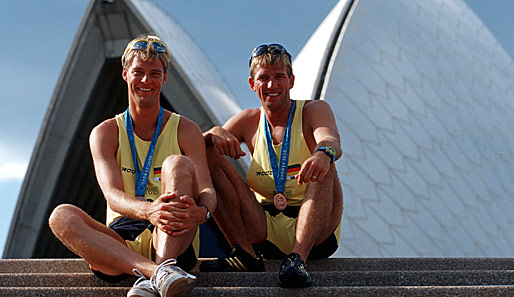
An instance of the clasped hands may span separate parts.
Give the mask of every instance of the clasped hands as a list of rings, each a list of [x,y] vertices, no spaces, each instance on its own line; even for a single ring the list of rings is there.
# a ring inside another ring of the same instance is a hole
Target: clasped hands
[[[179,197],[174,193],[163,193],[158,199],[151,203],[152,205],[150,210],[149,221],[160,230],[172,236],[182,236],[195,228],[204,221],[203,213],[205,212],[203,207],[198,207],[194,199],[187,195],[184,195]]]

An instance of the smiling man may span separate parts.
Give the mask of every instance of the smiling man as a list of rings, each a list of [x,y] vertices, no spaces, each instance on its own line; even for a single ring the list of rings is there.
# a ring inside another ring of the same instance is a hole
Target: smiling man
[[[125,112],[103,122],[94,128],[90,136],[90,146],[98,182],[107,202],[107,226],[96,221],[79,208],[67,204],[58,206],[52,213],[49,220],[52,231],[66,246],[89,263],[94,273],[106,281],[117,282],[133,273],[140,277],[129,292],[127,296],[185,296],[192,287],[191,283],[197,278],[185,272],[195,267],[199,249],[197,229],[209,216],[209,210],[214,211],[216,207],[216,197],[207,166],[204,141],[200,128],[187,118],[163,109],[160,105],[161,88],[166,82],[170,55],[166,44],[156,36],[146,35],[131,41],[127,46],[122,57],[123,70],[122,75],[128,86],[128,107]]]
[[[343,197],[334,162],[341,154],[339,135],[332,111],[326,102],[318,100],[291,101],[289,93],[294,84],[290,53],[280,44],[260,45],[254,49],[250,58],[250,71],[249,84],[260,100],[261,107],[246,109],[235,115],[221,127],[215,127],[204,133],[210,171],[218,197],[218,206],[213,216],[233,249],[231,255],[208,262],[203,262],[200,271],[264,271],[264,265],[261,254],[266,258],[284,258],[279,275],[279,284],[284,287],[305,287],[313,284],[303,260],[324,258],[333,254],[338,246],[343,205]],[[228,156],[237,159],[245,155],[240,146],[242,142],[246,143],[252,159],[245,183],[224,156]]]

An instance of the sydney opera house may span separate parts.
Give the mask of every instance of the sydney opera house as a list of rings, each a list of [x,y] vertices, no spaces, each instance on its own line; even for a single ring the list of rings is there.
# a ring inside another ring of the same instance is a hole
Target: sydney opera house
[[[344,194],[344,209],[341,242],[337,257],[491,257],[512,256],[514,249],[514,145],[514,63],[479,19],[462,0],[340,0],[294,60],[296,80],[292,98],[309,98],[328,101],[335,113],[345,155],[336,163]],[[173,48],[167,83],[163,90],[162,105],[197,122],[203,130],[222,123],[240,109],[240,105],[229,92],[211,62],[177,23],[147,0],[117,0],[113,1],[91,1],[72,46],[44,120],[19,198],[4,254],[4,258],[45,257],[62,257],[71,255],[53,236],[47,225],[48,215],[55,206],[64,202],[76,204],[102,222],[105,216],[105,201],[96,182],[87,138],[93,126],[126,108],[126,87],[121,77],[120,58],[126,42],[143,32],[156,32]],[[236,164],[242,173],[248,164],[241,162]]]

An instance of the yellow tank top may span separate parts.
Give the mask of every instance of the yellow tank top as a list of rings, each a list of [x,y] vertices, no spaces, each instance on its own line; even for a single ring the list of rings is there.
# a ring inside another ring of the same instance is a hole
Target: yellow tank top
[[[146,188],[145,199],[149,199],[153,201],[159,197],[161,193],[160,188],[161,183],[160,180],[162,164],[167,156],[174,154],[182,155],[178,143],[177,134],[180,115],[172,113],[157,140],[151,168]],[[125,124],[124,113],[116,115],[116,119],[118,127],[118,148],[116,152],[116,159],[121,171],[124,188],[124,192],[135,198],[135,169]],[[134,137],[136,148],[137,158],[140,168],[142,168],[151,142],[140,139],[134,132]],[[107,226],[115,219],[121,216],[119,213],[115,212],[107,205]]]
[[[267,147],[266,138],[264,130],[265,116],[264,111],[261,109],[260,117],[255,146],[249,170],[247,176],[247,183],[250,189],[255,192],[257,201],[262,204],[272,204],[275,189],[275,185]],[[302,127],[302,112],[305,101],[296,101],[295,115],[293,120],[291,129],[290,150],[288,165],[288,170],[286,184],[284,193],[288,201],[288,205],[295,206],[299,206],[303,200],[307,186],[306,184],[298,185],[297,179],[291,179],[290,177],[298,174],[303,163],[307,159],[312,155],[304,139]],[[273,146],[278,159],[281,151],[282,143]]]

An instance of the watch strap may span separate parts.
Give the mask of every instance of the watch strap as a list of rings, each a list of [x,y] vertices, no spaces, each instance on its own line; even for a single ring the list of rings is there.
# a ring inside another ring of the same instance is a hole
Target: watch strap
[[[320,151],[321,151],[328,155],[331,159],[330,163],[333,163],[335,161],[336,155],[335,151],[332,147],[328,146],[322,146],[315,150],[315,152]]]
[[[207,206],[205,205],[197,205],[200,207],[205,207],[206,211],[205,223],[206,222],[210,219],[210,216],[211,218],[210,212]]]

